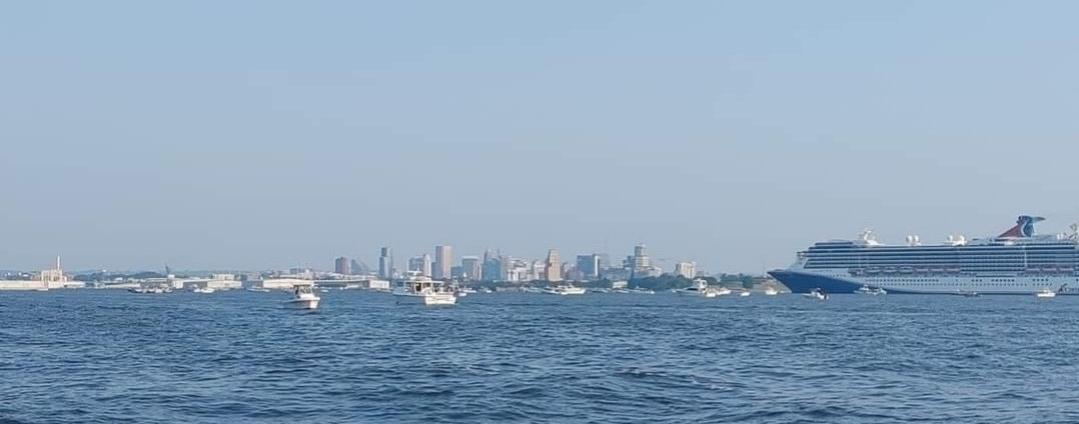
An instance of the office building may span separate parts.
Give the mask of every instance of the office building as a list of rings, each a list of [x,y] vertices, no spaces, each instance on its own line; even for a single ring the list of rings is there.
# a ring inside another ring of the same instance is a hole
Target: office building
[[[478,278],[484,281],[496,281],[501,280],[501,265],[498,256],[490,250],[487,250],[484,255],[481,272]]]
[[[547,281],[552,282],[562,281],[561,264],[559,252],[555,249],[550,249],[548,252],[544,269],[544,274]]]
[[[479,257],[475,256],[463,256],[461,260],[462,278],[467,281],[482,281],[482,268]]]
[[[679,276],[689,279],[696,277],[696,267],[695,263],[691,262],[678,262],[675,266],[674,273]]]
[[[393,267],[394,267],[391,247],[382,247],[380,250],[380,254],[378,266],[379,268],[379,277],[386,279],[393,279]]]
[[[341,256],[335,259],[334,264],[334,273],[346,275],[351,274],[351,264],[349,258]]]
[[[452,246],[440,245],[435,247],[435,261],[432,279],[447,279],[451,277],[452,265],[453,261],[452,256]]]
[[[588,281],[595,280],[599,278],[601,268],[600,259],[600,255],[596,254],[589,255],[578,255],[576,259],[576,269],[581,280]]]
[[[431,277],[432,265],[431,257],[428,253],[423,255],[410,258],[408,264],[408,272],[416,272],[421,275]]]

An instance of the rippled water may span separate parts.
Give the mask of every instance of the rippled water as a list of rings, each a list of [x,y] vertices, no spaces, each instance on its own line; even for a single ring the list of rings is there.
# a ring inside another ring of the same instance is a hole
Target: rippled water
[[[20,293],[0,291],[0,422],[29,423],[318,422],[778,422],[865,423],[918,422],[1079,422],[1079,296],[1042,300],[1031,297],[836,296],[824,303],[793,296],[706,299],[665,295],[592,294],[573,298],[533,294],[473,294],[449,309],[395,304],[390,295],[353,291],[325,292],[323,308],[315,313],[281,309],[285,294],[239,292],[200,294],[139,295],[123,292],[85,290]]]

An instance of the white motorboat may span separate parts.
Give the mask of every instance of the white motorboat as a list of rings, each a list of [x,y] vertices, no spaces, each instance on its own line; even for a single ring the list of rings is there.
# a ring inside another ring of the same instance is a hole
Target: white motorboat
[[[317,309],[320,301],[320,299],[314,292],[311,285],[295,285],[293,293],[293,298],[289,300],[285,301],[286,306],[298,309]]]
[[[751,292],[747,290],[743,290],[745,291],[741,291],[739,294],[740,297],[747,297],[751,295]]]
[[[1047,288],[1038,291],[1034,294],[1038,298],[1051,298],[1056,297],[1057,293]]]
[[[245,289],[247,290],[245,291],[254,292],[258,292],[262,293],[269,292],[271,291],[269,289],[252,287],[252,288]]]
[[[682,289],[676,290],[675,293],[682,295],[711,297],[715,297],[720,294],[716,291],[710,288],[707,281],[703,279],[694,279],[692,286]]]
[[[872,287],[864,285],[854,292],[858,294],[871,295],[885,295],[888,293],[885,289],[878,287]]]
[[[392,292],[398,303],[411,303],[429,305],[455,305],[458,295],[442,281],[437,281],[417,273],[410,273],[408,279],[397,282]]]
[[[815,288],[809,292],[802,295],[806,297],[820,300],[828,300],[828,294],[823,291],[823,290],[819,288]]]
[[[779,291],[775,288],[773,287],[769,287],[764,290],[764,295],[769,296],[774,296],[779,294]]]
[[[582,287],[578,287],[571,285],[559,285],[544,289],[543,292],[548,294],[563,295],[582,295],[586,293],[586,289]]]
[[[195,293],[207,294],[214,293],[215,289],[214,288],[206,287],[205,288],[201,287],[197,287],[192,290]]]

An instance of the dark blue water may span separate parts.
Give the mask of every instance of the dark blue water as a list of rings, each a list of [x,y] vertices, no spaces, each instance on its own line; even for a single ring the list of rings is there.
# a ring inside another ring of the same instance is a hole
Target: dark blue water
[[[390,295],[340,290],[323,294],[324,304],[317,313],[281,309],[285,294],[236,292],[210,294],[135,295],[124,292],[85,290],[18,293],[0,291],[0,423],[135,423],[536,422],[805,422],[834,423],[983,422],[1079,423],[1079,298],[883,296],[838,295],[824,303],[791,296],[707,299],[663,295],[593,294],[574,298],[531,294],[473,294],[451,309],[395,304]]]

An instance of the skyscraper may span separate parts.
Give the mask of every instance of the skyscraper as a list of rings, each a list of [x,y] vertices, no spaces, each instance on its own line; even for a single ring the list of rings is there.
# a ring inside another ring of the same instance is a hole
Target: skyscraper
[[[590,281],[598,279],[600,274],[600,255],[596,254],[592,254],[590,255],[578,255],[576,259],[576,266],[583,280]]]
[[[390,247],[382,247],[380,251],[379,264],[379,276],[384,279],[391,279],[393,276],[393,262],[392,251]]]
[[[484,255],[482,268],[480,278],[484,281],[496,281],[501,280],[501,265],[497,254],[491,250],[487,250]]]
[[[696,276],[696,267],[695,263],[691,262],[680,262],[675,265],[674,273],[685,278],[691,279]]]
[[[421,258],[421,269],[422,275],[430,277],[432,276],[432,262],[430,254],[424,254]]]
[[[351,264],[348,257],[342,257],[335,258],[334,265],[334,272],[338,274],[342,274],[346,275],[351,274]]]
[[[557,282],[562,280],[561,271],[561,263],[559,254],[556,249],[550,249],[548,252],[544,269],[546,280],[550,282]]]
[[[511,256],[503,255],[498,257],[499,269],[498,279],[502,281],[509,281],[514,267],[512,266],[514,265]]]
[[[461,260],[462,275],[465,280],[470,281],[480,281],[482,278],[482,269],[479,257],[473,256],[463,256]]]
[[[631,277],[636,278],[651,277],[660,275],[662,271],[659,267],[652,265],[650,257],[647,255],[645,246],[642,243],[635,246],[633,256],[627,257],[626,266],[631,272]]]
[[[435,261],[434,274],[431,278],[438,279],[446,279],[451,278],[452,262],[452,246],[440,245],[435,247]]]

